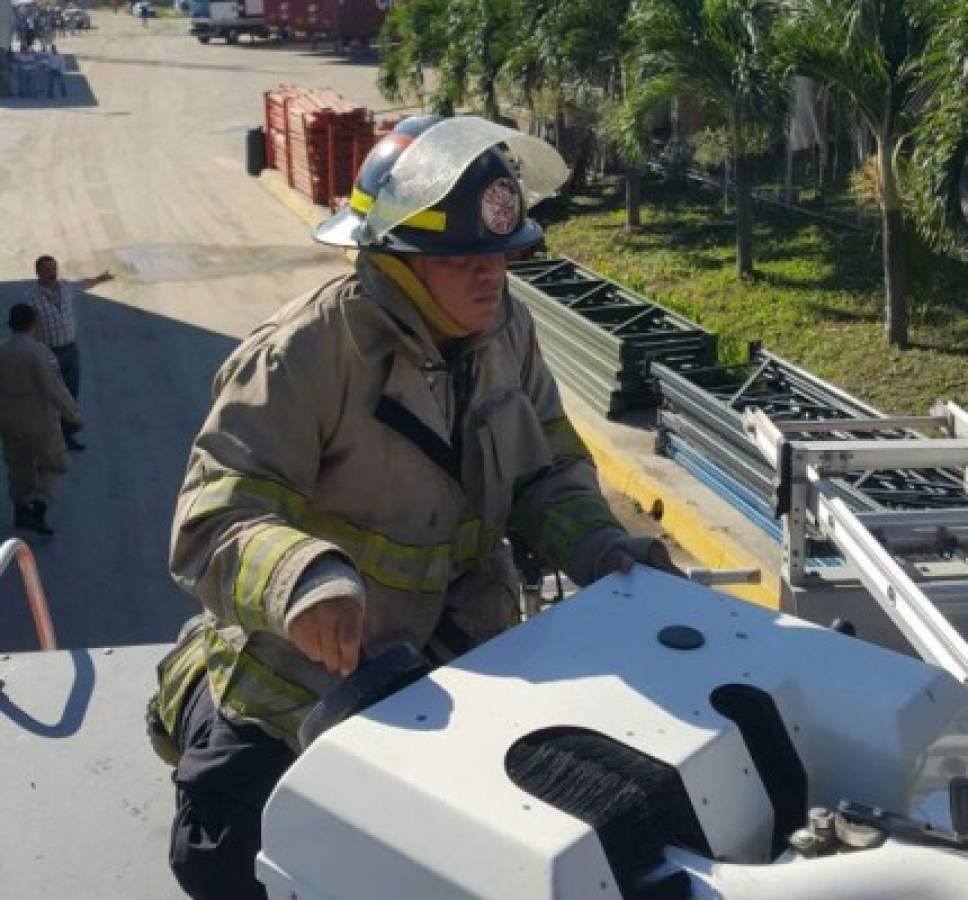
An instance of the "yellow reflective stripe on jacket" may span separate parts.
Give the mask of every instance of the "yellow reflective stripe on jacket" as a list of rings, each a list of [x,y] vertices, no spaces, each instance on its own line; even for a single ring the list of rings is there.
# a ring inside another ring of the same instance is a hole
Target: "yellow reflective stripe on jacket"
[[[214,628],[207,627],[204,634],[204,643],[210,681],[217,701],[241,716],[263,720],[284,734],[294,737],[306,713],[317,699],[312,692],[278,676],[244,650],[238,651],[225,641]]]
[[[227,475],[207,483],[198,491],[185,518],[186,524],[226,510],[254,506],[279,515],[291,522],[296,521],[302,514],[306,506],[306,498],[278,482],[270,480],[238,475]]]
[[[410,545],[394,541],[381,533],[360,528],[341,518],[310,512],[304,524],[313,535],[333,542],[345,551],[362,574],[387,587],[413,593],[443,593],[452,579],[452,562],[463,563],[485,556],[494,547],[495,539],[487,533],[480,519],[469,520],[460,524],[453,542],[428,545]]]
[[[261,596],[276,564],[307,535],[328,540],[339,546],[362,574],[387,587],[415,593],[443,593],[453,578],[452,566],[487,556],[497,543],[497,536],[488,533],[480,519],[470,519],[460,524],[452,541],[426,545],[412,545],[398,542],[378,532],[361,528],[342,518],[310,510],[304,497],[275,481],[232,475],[209,482],[199,491],[185,520],[190,522],[237,507],[255,507],[278,515],[295,527],[269,526],[254,535],[243,549],[238,572],[232,576],[232,593],[239,624],[248,629],[265,627],[265,611]]]
[[[541,428],[547,441],[553,457],[557,459],[578,459],[583,460],[589,458],[588,450],[576,432],[567,416],[563,416],[556,419],[541,423]]]
[[[237,619],[240,625],[250,631],[265,627],[268,621],[266,612],[265,591],[278,565],[292,550],[309,539],[304,532],[287,526],[265,526],[254,533],[245,544],[238,562],[238,571],[234,582],[233,599]]]
[[[178,716],[188,692],[206,669],[203,632],[200,628],[191,634],[187,641],[176,647],[159,665],[159,689],[156,700],[156,709],[169,735],[174,736]]]
[[[621,528],[602,498],[582,494],[554,504],[545,511],[540,528],[539,550],[546,559],[556,566],[562,568],[567,565],[578,542],[594,530],[609,526]]]

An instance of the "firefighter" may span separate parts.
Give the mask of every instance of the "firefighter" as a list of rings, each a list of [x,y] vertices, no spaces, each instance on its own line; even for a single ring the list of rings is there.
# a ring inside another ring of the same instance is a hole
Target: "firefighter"
[[[371,151],[362,165],[348,207],[317,228],[317,241],[356,251],[355,271],[287,305],[246,339],[216,375],[214,406],[194,443],[172,530],[171,569],[177,583],[197,596],[206,609],[161,666],[161,688],[151,708],[154,731],[175,761],[177,806],[170,861],[182,888],[194,898],[244,898],[265,896],[252,871],[260,842],[260,814],[268,795],[297,752],[296,729],[316,702],[357,667],[361,654],[402,639],[423,650],[434,664],[444,663],[518,622],[519,586],[505,534],[512,529],[581,585],[639,562],[674,570],[662,543],[629,536],[610,513],[588,454],[564,414],[556,385],[539,353],[531,315],[506,291],[505,256],[534,246],[542,234],[525,205],[555,190],[568,172],[550,145],[480,119],[407,118]]]
[[[67,452],[60,427],[61,417],[79,429],[82,423],[79,409],[62,379],[53,353],[37,339],[38,319],[36,310],[27,304],[15,304],[10,311],[8,322],[12,335],[10,340],[0,345],[0,440],[9,475],[9,493],[14,506],[14,526],[48,536],[54,534],[46,520],[46,513],[56,478],[68,470]]]

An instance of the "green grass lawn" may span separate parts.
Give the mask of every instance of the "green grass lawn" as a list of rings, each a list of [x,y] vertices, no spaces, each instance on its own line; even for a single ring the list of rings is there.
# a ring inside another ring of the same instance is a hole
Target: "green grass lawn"
[[[549,253],[567,256],[652,298],[721,334],[724,361],[742,361],[748,341],[760,339],[764,347],[837,384],[886,412],[922,414],[938,399],[952,399],[968,407],[968,264],[921,256],[915,264],[916,276],[910,301],[911,349],[887,351],[883,337],[881,245],[875,236],[852,232],[793,213],[755,205],[754,252],[758,277],[754,283],[739,282],[734,275],[734,224],[716,195],[693,187],[672,187],[648,180],[643,186],[642,231],[626,236],[621,196],[613,185],[594,195],[579,196],[553,210],[545,235]]]

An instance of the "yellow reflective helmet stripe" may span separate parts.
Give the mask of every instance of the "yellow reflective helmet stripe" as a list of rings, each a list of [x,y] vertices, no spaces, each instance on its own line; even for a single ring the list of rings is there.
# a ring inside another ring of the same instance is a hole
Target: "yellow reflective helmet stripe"
[[[441,233],[446,230],[447,222],[446,212],[430,209],[426,209],[418,212],[405,219],[401,224],[411,228]],[[375,203],[375,198],[366,193],[359,188],[354,186],[351,193],[349,206],[352,210],[364,216],[370,211]]]
[[[465,337],[470,333],[459,325],[443,310],[423,283],[407,264],[394,256],[378,252],[370,252],[369,257],[376,267],[391,279],[414,304],[425,320],[441,334],[449,338],[458,338]]]
[[[351,193],[350,198],[349,205],[352,210],[362,215],[366,215],[372,208],[375,201],[373,197],[354,186]]]

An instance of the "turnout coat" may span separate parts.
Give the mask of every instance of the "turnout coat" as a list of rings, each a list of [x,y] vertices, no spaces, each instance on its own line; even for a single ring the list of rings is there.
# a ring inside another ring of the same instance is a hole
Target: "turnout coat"
[[[6,439],[30,444],[47,469],[63,472],[67,470],[66,448],[60,425],[61,417],[74,422],[79,416],[78,408],[62,379],[54,356],[50,349],[28,333],[15,333],[8,341],[0,345],[0,432]]]
[[[365,589],[364,648],[400,638],[425,648],[432,639],[437,660],[463,651],[517,622],[518,584],[505,536],[510,528],[580,584],[592,581],[599,556],[624,535],[600,493],[593,463],[564,414],[555,383],[541,357],[529,311],[507,294],[494,330],[438,349],[401,280],[385,258],[362,252],[353,273],[287,305],[243,342],[216,375],[214,406],[194,444],[173,527],[170,568],[177,582],[198,597],[208,612],[165,662],[157,710],[171,732],[180,702],[200,670],[207,669],[215,699],[228,717],[253,721],[291,743],[303,717],[334,682],[321,666],[305,657],[286,637],[295,585],[320,560],[333,553],[359,573]]]

